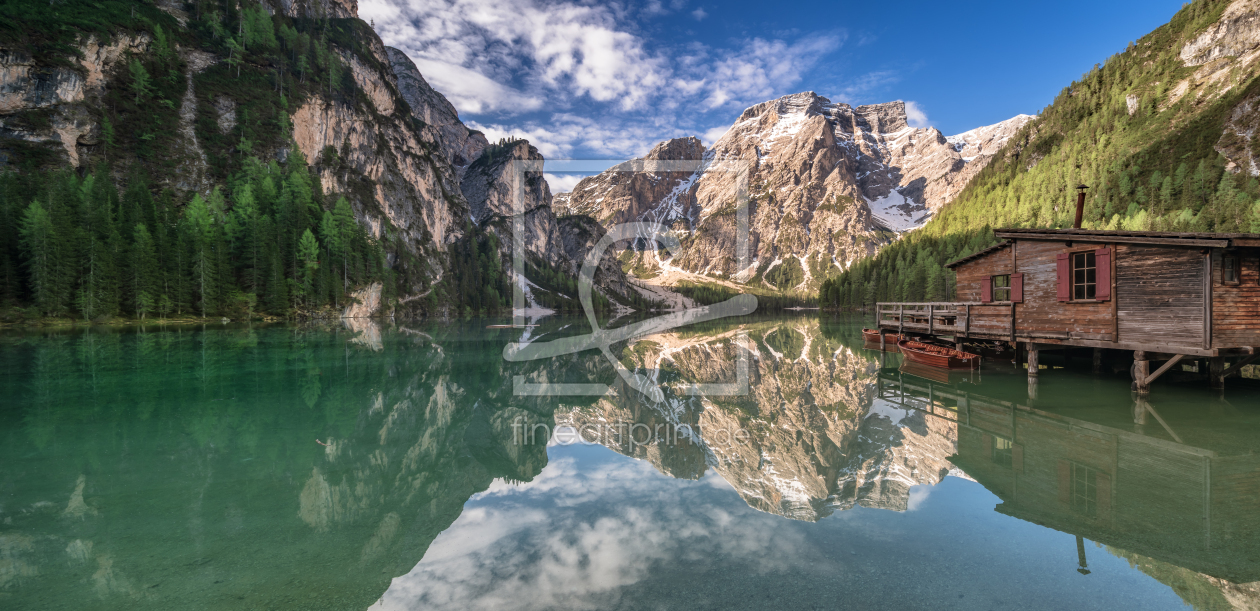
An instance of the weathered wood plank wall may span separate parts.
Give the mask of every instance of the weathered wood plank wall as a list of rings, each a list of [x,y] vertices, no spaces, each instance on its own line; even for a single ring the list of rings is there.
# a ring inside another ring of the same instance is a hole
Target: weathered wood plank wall
[[[1195,347],[1202,346],[1204,337],[1204,255],[1197,249],[1122,244],[1118,246],[1116,256],[1119,341],[1138,341]]]
[[[1101,246],[1097,244],[1078,244],[1069,249],[1064,242],[1046,242],[1020,241],[1016,246],[1018,270],[1024,274],[1024,302],[1016,307],[1018,330],[1044,335],[1101,340],[1112,340],[1113,312],[1111,302],[1058,302],[1057,257],[1060,253],[1093,252]]]
[[[1212,315],[1213,347],[1237,347],[1241,346],[1260,347],[1260,249],[1240,249],[1232,254],[1239,257],[1241,264],[1240,282],[1236,285],[1223,284],[1223,260],[1225,252],[1218,250],[1213,253],[1213,311]]]
[[[1113,333],[1113,309],[1110,302],[1060,302],[1057,298],[1057,255],[1062,252],[1098,249],[1098,244],[1068,249],[1063,242],[1021,241],[1016,245],[956,267],[958,299],[962,301],[980,301],[983,283],[992,276],[1023,272],[1023,301],[1015,306],[1017,333],[1022,336],[1032,334],[1038,337],[1110,340]],[[1009,332],[1009,305],[973,308],[972,332],[977,333],[996,333]]]

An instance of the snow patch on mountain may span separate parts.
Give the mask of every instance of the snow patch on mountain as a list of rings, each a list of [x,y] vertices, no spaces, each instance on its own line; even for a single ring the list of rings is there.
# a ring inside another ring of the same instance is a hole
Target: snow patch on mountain
[[[963,155],[964,162],[969,162],[980,156],[994,154],[1003,147],[1010,138],[1021,128],[1036,117],[1032,115],[1021,114],[1004,121],[991,125],[979,127],[956,135],[946,137],[946,141],[954,150]]]
[[[867,203],[872,215],[878,223],[889,229],[899,233],[903,233],[923,226],[931,217],[931,212],[924,206],[915,202],[898,191],[894,190],[885,196]]]

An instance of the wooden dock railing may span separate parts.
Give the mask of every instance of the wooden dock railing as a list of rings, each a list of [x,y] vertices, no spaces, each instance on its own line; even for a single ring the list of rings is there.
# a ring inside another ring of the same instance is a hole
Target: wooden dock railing
[[[877,302],[877,320],[880,328],[937,335],[942,334],[961,336],[981,335],[986,336],[1004,336],[1013,334],[1011,305],[1007,304],[998,304],[974,302]]]

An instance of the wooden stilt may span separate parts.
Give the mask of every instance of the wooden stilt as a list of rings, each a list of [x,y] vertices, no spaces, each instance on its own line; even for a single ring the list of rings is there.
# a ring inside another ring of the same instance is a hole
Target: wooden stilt
[[[1028,375],[1030,379],[1036,378],[1039,373],[1039,347],[1035,344],[1029,343],[1027,346]]]
[[[1223,357],[1212,357],[1209,361],[1209,377],[1211,388],[1219,390],[1224,389],[1224,380],[1225,362]]]
[[[1099,348],[1093,348],[1093,355],[1092,370],[1093,374],[1098,375],[1102,373],[1102,363],[1103,349]]]
[[[1037,376],[1031,375],[1028,378],[1028,398],[1031,400],[1037,400],[1039,395],[1039,381]]]
[[[881,352],[885,352],[887,350],[886,343],[886,338],[885,333],[881,327],[879,330],[880,344],[880,348]]]
[[[1133,375],[1134,381],[1131,389],[1139,395],[1149,395],[1149,391],[1150,387],[1148,379],[1149,375],[1149,363],[1145,351],[1134,351],[1134,358]]]

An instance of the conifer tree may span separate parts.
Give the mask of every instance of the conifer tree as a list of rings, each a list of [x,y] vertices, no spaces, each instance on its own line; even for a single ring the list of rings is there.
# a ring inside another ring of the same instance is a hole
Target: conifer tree
[[[131,251],[132,260],[130,265],[132,289],[133,293],[136,297],[136,313],[143,319],[145,315],[152,310],[159,296],[157,281],[158,271],[158,264],[156,248],[152,237],[147,228],[144,224],[140,223],[134,227],[134,239]]]
[[[197,293],[200,312],[202,317],[206,317],[208,312],[213,310],[218,288],[218,261],[214,249],[216,245],[216,228],[209,204],[197,193],[185,211],[184,231],[188,238],[188,243],[191,247],[191,270],[194,288]]]
[[[31,203],[24,213],[20,230],[22,248],[26,257],[31,286],[31,292],[35,303],[45,315],[58,314],[62,308],[60,287],[62,271],[58,268],[57,239],[51,216],[37,199]]]
[[[139,60],[133,59],[129,65],[129,71],[132,79],[131,88],[134,95],[134,103],[138,105],[142,99],[147,97],[151,91],[151,79],[147,71]]]
[[[302,235],[298,245],[298,258],[302,265],[301,282],[301,291],[304,296],[311,296],[314,288],[315,273],[319,268],[319,244],[310,229],[306,229]]]

